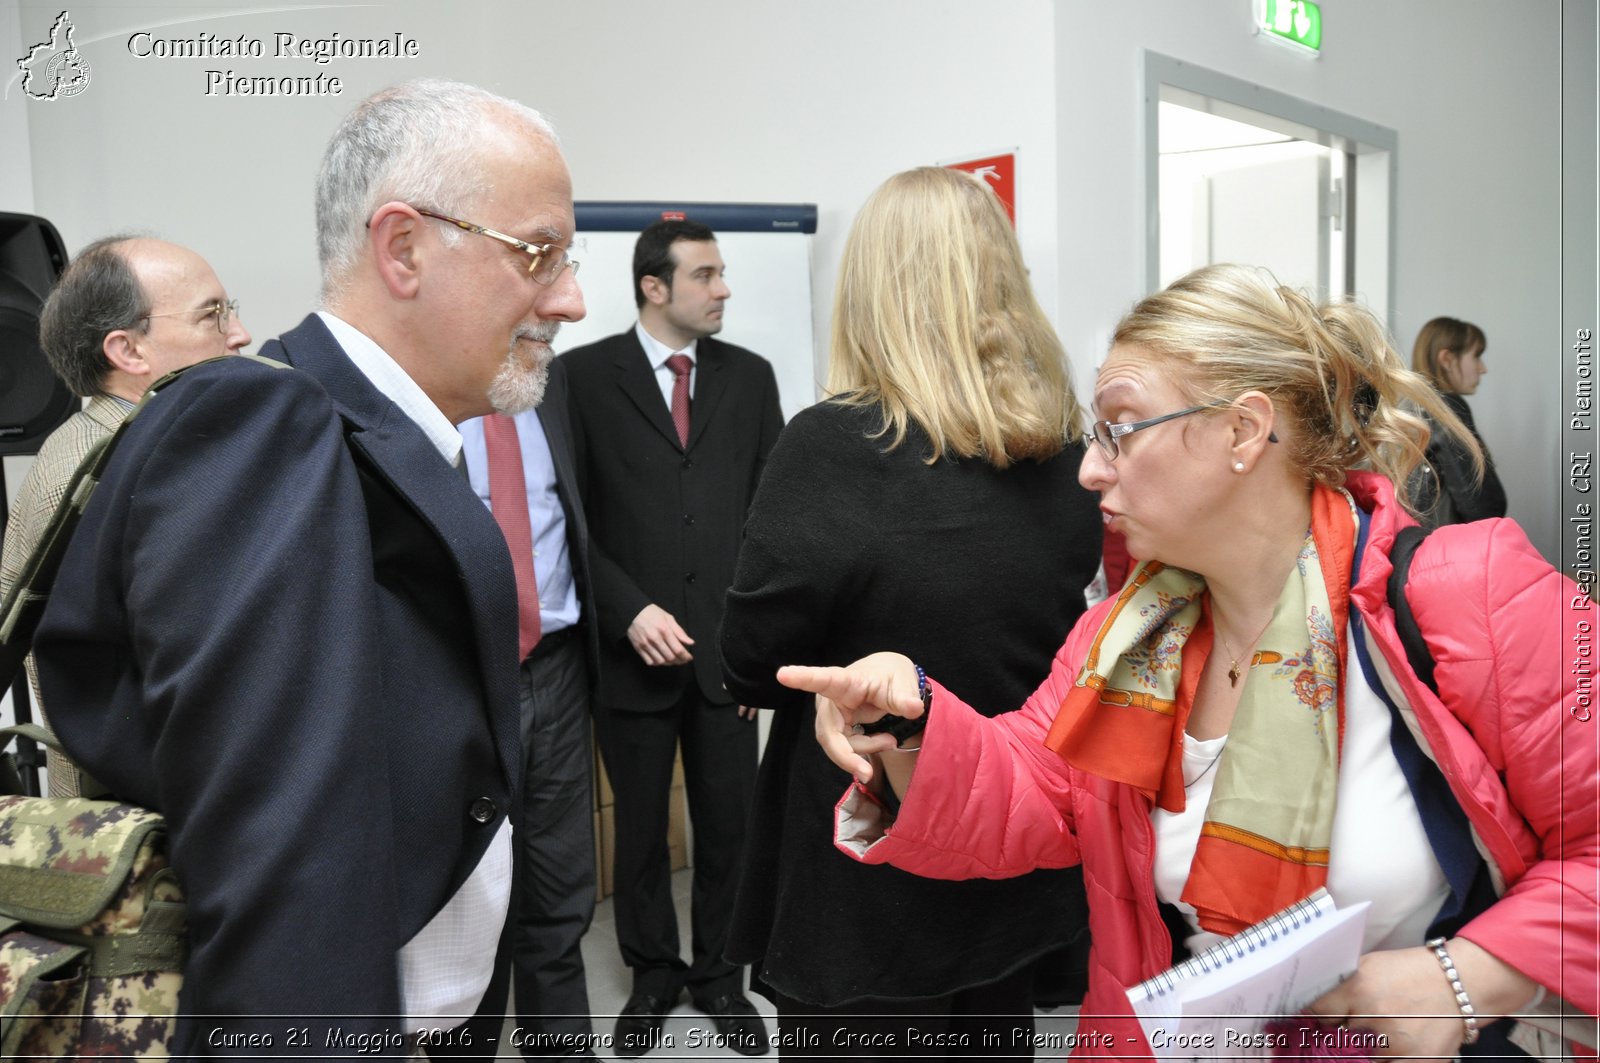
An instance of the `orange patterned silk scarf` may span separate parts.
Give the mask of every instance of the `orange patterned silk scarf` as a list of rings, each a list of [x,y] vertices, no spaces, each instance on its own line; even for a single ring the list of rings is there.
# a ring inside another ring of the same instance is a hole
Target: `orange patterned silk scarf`
[[[1182,899],[1196,908],[1202,928],[1229,936],[1301,899],[1325,884],[1343,729],[1342,691],[1351,569],[1358,519],[1349,494],[1317,485],[1313,490],[1311,527],[1250,663]],[[1213,640],[1202,576],[1149,561],[1131,576],[1095,637],[1074,688],[1067,695],[1044,743],[1074,767],[1138,789],[1165,811],[1183,811],[1182,749],[1184,728]]]

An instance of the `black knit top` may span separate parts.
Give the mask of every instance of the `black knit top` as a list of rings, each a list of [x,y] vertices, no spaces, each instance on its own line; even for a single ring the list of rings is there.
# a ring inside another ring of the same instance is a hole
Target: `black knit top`
[[[1002,471],[980,461],[945,459],[927,466],[928,437],[913,425],[903,445],[886,454],[879,410],[823,403],[799,413],[781,433],[752,506],[720,637],[727,686],[740,703],[777,710],[760,772],[730,944],[730,960],[758,963],[768,985],[800,1001],[829,1007],[865,997],[916,999],[991,982],[1067,942],[1085,923],[1081,878],[1076,869],[1039,871],[1012,880],[934,881],[887,867],[861,865],[832,847],[832,810],[850,779],[826,759],[813,737],[813,699],[777,685],[773,673],[782,664],[842,664],[879,649],[903,652],[964,700],[989,716],[1018,707],[1048,673],[1053,655],[1085,607],[1083,589],[1095,574],[1102,542],[1097,496],[1078,485],[1079,444],[1044,462],[1024,461]]]

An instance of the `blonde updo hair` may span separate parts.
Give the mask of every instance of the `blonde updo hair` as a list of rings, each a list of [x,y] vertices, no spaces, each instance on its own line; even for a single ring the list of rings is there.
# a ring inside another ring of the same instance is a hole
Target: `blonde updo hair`
[[[877,189],[856,216],[844,248],[835,296],[828,389],[835,402],[881,408],[890,451],[903,443],[909,421],[915,421],[931,439],[930,465],[947,452],[1003,468],[1020,459],[1045,459],[1061,452],[1081,429],[1082,414],[1073,391],[1062,346],[1034,297],[1014,230],[1001,202],[982,180],[952,169],[925,167],[897,174]]]
[[[1287,423],[1279,433],[1293,462],[1311,480],[1339,488],[1350,469],[1371,469],[1389,478],[1403,504],[1411,506],[1411,474],[1422,461],[1431,430],[1419,410],[1467,449],[1481,470],[1482,453],[1471,433],[1441,401],[1427,377],[1407,369],[1375,316],[1354,302],[1314,303],[1300,292],[1283,286],[1265,269],[1221,263],[1197,269],[1137,304],[1116,328],[1113,345],[1138,345],[1161,363],[1170,363],[1169,377],[1196,402],[1231,401],[1249,390],[1269,395]]]

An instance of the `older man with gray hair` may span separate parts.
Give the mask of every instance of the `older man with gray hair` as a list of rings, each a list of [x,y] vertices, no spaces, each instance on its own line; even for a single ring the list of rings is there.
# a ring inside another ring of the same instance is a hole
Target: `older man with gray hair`
[[[44,440],[17,492],[0,553],[0,601],[10,593],[62,500],[75,472],[94,445],[114,432],[153,382],[171,371],[242,349],[252,341],[213,268],[196,252],[156,238],[116,234],[96,241],[82,250],[56,282],[41,312],[40,344],[52,368],[74,394],[89,401]],[[67,757],[48,751],[48,789],[51,796],[78,796],[83,788],[78,769]],[[45,715],[31,655],[27,663],[42,721]]]
[[[117,793],[168,815],[175,866],[190,897],[192,944],[175,1053],[365,1054],[451,1047],[493,1056],[496,1044],[471,1043],[461,1017],[497,1006],[490,984],[512,885],[511,811],[521,783],[516,586],[504,536],[460,472],[459,421],[493,411],[516,412],[540,401],[555,328],[585,312],[566,254],[574,229],[569,173],[548,123],[522,105],[463,84],[426,80],[387,89],[361,103],[333,134],[318,179],[317,218],[324,307],[262,350],[297,373],[239,360],[191,370],[132,426],[82,521],[36,640],[43,688],[66,747]]]

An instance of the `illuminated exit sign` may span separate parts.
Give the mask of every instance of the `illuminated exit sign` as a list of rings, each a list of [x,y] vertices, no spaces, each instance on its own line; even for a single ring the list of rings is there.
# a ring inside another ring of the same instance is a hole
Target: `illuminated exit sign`
[[[1322,33],[1322,17],[1319,5],[1309,0],[1256,0],[1257,24],[1262,33],[1315,54],[1320,52]]]

